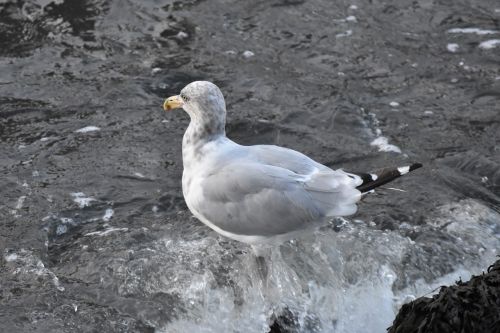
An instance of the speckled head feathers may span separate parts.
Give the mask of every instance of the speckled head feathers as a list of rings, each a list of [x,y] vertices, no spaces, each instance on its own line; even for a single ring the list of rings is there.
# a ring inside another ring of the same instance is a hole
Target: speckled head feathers
[[[213,83],[206,81],[196,81],[189,84],[181,90],[180,95],[183,101],[183,108],[191,116],[192,130],[191,136],[203,137],[217,134],[224,134],[225,121],[226,115],[226,108],[224,98],[219,88]]]
[[[214,84],[208,81],[194,81],[182,89],[180,96],[184,101],[185,105],[185,109],[189,112],[190,111],[186,109],[186,105],[189,109],[189,105],[196,106],[203,111],[224,111],[225,114],[225,102],[222,93],[218,87]]]

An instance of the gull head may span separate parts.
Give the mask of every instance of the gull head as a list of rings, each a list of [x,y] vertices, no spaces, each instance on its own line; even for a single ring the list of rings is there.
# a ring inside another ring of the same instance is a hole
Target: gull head
[[[224,98],[219,88],[213,83],[206,81],[196,81],[189,84],[182,89],[179,95],[173,96],[166,99],[163,105],[164,110],[168,111],[173,109],[182,108],[189,114],[192,120],[196,120],[216,118],[221,118],[225,119],[226,108]]]

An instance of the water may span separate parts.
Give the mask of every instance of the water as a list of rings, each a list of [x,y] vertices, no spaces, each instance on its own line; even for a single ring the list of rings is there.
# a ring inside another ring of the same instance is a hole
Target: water
[[[498,24],[500,7],[492,0],[477,3],[431,1],[367,2],[335,1],[273,1],[257,3],[229,1],[8,1],[0,1],[0,222],[0,331],[65,332],[69,331],[164,332],[267,332],[273,323],[290,332],[384,332],[403,303],[481,271],[494,261],[500,247],[500,134]],[[179,91],[185,84],[197,79],[214,80],[223,90],[229,109],[227,135],[243,144],[270,143],[294,148],[331,167],[362,172],[418,160],[426,167],[363,199],[359,213],[264,253],[265,275],[250,248],[217,235],[190,215],[181,195],[181,138],[189,120],[183,112],[162,113],[163,98]]]

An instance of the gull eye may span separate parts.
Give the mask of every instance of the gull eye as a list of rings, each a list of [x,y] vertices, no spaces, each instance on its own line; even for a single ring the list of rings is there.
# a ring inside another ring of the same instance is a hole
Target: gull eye
[[[180,96],[183,100],[184,102],[188,102],[189,100],[189,99],[185,94],[181,93]]]

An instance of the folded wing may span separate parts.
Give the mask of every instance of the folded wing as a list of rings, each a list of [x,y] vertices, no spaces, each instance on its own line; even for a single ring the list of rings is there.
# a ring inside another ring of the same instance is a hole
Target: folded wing
[[[271,236],[285,233],[304,228],[331,216],[340,216],[353,214],[357,209],[355,204],[360,198],[360,193],[355,187],[359,185],[360,179],[340,171],[334,171],[322,166],[321,170],[316,165],[317,163],[311,160],[314,164],[308,162],[292,161],[293,167],[289,169],[283,164],[276,166],[264,161],[257,162],[253,159],[239,159],[234,160],[212,172],[201,180],[200,187],[200,194],[193,200],[197,211],[207,219],[225,231],[241,235],[248,235]],[[298,168],[303,172],[299,173],[292,170]],[[288,158],[283,160],[290,162]]]

